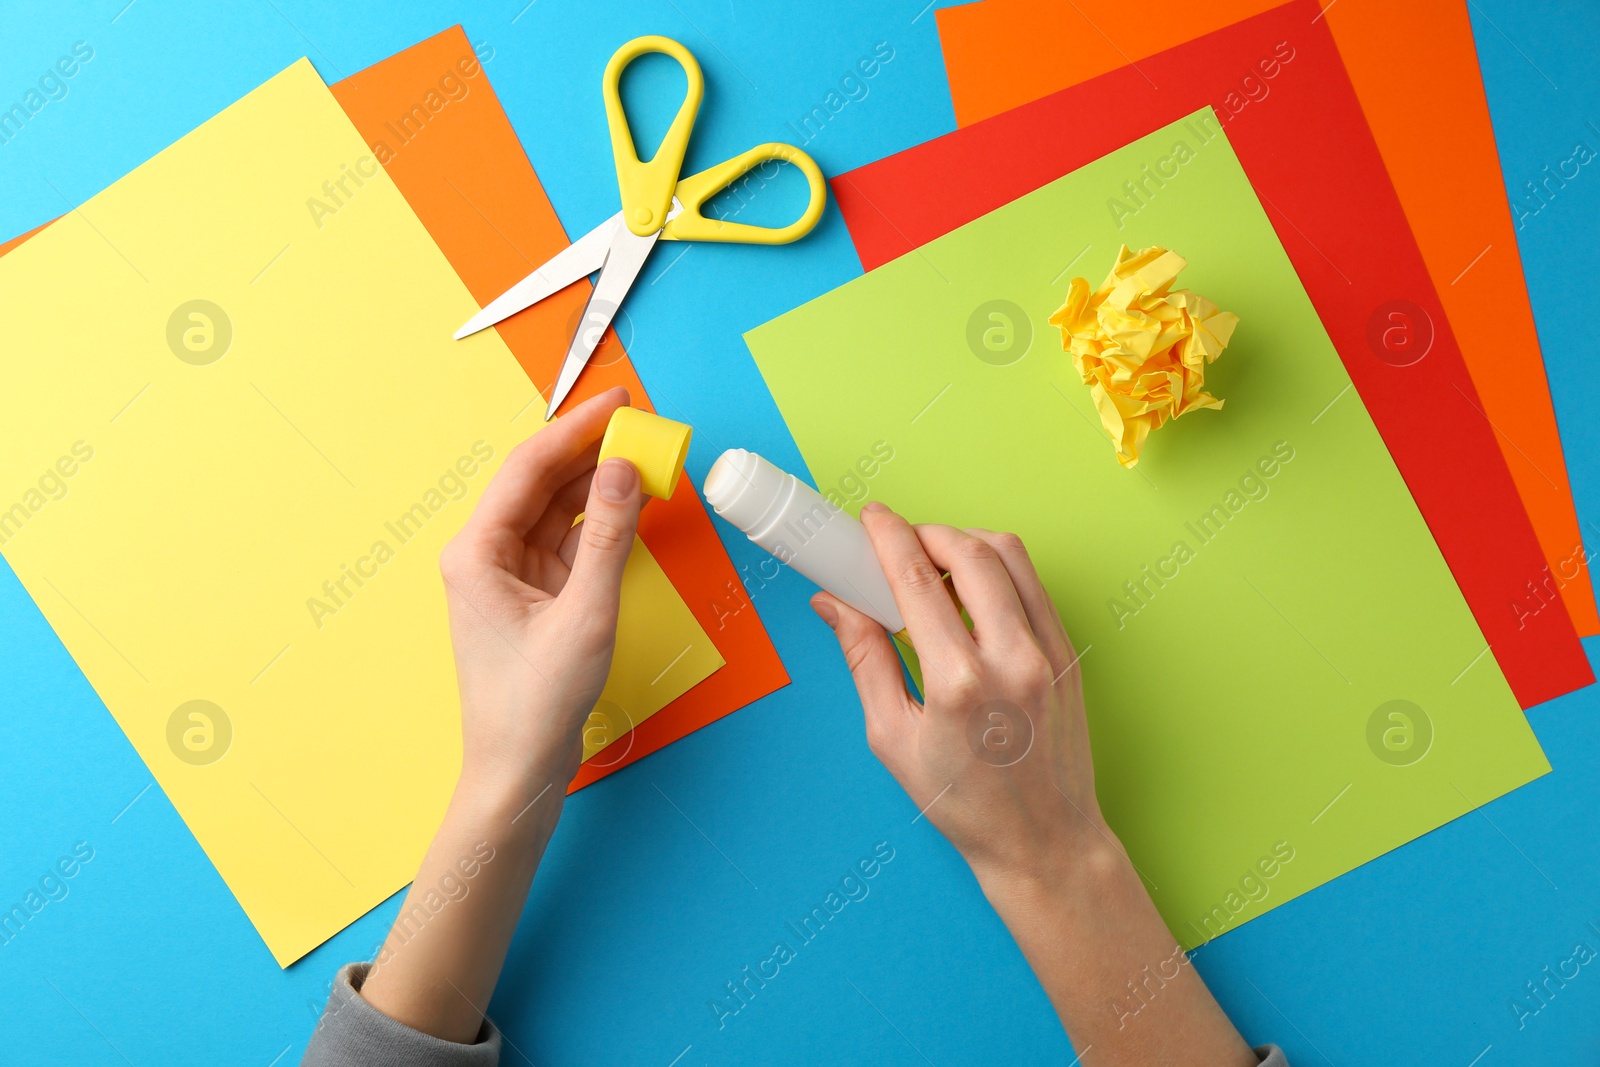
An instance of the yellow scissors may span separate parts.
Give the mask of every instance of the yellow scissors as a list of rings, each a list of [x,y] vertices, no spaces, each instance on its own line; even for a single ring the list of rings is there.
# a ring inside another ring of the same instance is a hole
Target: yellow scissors
[[[610,59],[603,76],[603,94],[623,209],[584,235],[490,303],[454,334],[457,340],[491,326],[599,270],[599,277],[564,359],[547,405],[546,420],[552,416],[570,391],[657,241],[661,239],[768,244],[791,243],[813,230],[826,204],[826,185],[819,166],[803,150],[781,143],[765,143],[687,178],[678,177],[704,91],[704,79],[698,63],[683,45],[664,36],[642,36],[623,45]],[[707,218],[700,212],[707,200],[757,165],[769,160],[794,163],[809,183],[809,203],[799,219],[786,227],[771,228]],[[685,70],[688,92],[653,159],[640,162],[620,97],[619,80],[629,63],[648,52],[666,54]]]

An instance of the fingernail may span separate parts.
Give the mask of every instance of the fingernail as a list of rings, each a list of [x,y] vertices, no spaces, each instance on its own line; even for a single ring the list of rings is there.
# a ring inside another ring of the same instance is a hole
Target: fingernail
[[[612,457],[601,464],[597,472],[597,485],[600,496],[609,502],[618,503],[626,501],[636,488],[638,481],[638,475],[634,466],[626,460]]]
[[[861,507],[861,512],[888,512],[890,509],[885,505],[878,501],[869,501]]]
[[[811,605],[818,616],[831,628],[835,628],[838,620],[836,609],[826,600],[818,598],[812,601]]]

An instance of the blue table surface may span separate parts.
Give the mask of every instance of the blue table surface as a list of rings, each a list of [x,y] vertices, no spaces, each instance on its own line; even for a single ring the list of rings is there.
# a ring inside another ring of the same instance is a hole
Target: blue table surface
[[[830,635],[806,608],[806,582],[788,571],[753,595],[795,683],[574,797],[541,871],[492,1011],[514,1044],[505,1063],[1067,1063],[1073,1055],[1040,988],[963,864],[865,749],[857,699]],[[754,5],[712,0],[387,4],[382,15],[298,0],[218,5],[181,0],[8,5],[0,42],[0,108],[18,101],[79,41],[94,53],[0,149],[0,239],[20,233],[81,202],[303,54],[333,82],[456,22],[493,54],[485,66],[569,232],[581,232],[617,209],[597,80],[620,40],[651,31],[684,40],[705,67],[709,90],[688,165],[710,163],[761,140],[798,140],[835,174],[953,129],[934,16],[923,0]],[[159,788],[10,571],[0,567],[0,813],[0,905],[19,901],[58,858],[85,841],[94,856],[0,953],[0,1063],[288,1065],[298,1060],[337,965],[373,953],[397,909],[392,899],[289,970],[280,970]],[[1296,1064],[1592,1062],[1600,1051],[1600,964],[1564,964],[1600,952],[1600,694],[1594,686],[1529,712],[1554,773],[1203,946],[1194,961],[1249,1039],[1284,1044]],[[1600,387],[1581,293],[1600,272],[1600,159],[1600,133],[1600,10],[1583,0],[1473,0],[1471,10],[1510,197],[1527,205],[1519,235],[1584,531],[1600,534]],[[653,261],[630,300],[631,352],[654,399],[697,426],[689,467],[698,481],[720,450],[743,445],[798,471],[804,467],[740,334],[861,272],[836,211],[810,239],[784,250],[705,246]],[[708,1005],[882,841],[895,851],[869,890],[721,1027]],[[844,78],[881,43],[894,52],[863,90]],[[798,126],[831,92],[848,102],[806,141]],[[755,566],[759,550],[720,527],[736,565]],[[629,81],[670,88],[676,74],[656,64]],[[800,197],[792,187],[751,210],[780,215]],[[664,127],[665,103],[639,109],[645,126]]]

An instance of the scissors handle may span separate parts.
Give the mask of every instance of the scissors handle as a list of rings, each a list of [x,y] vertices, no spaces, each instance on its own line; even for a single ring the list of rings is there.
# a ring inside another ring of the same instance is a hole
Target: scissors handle
[[[820,168],[810,156],[799,148],[780,143],[766,143],[677,182],[676,194],[682,210],[665,226],[662,239],[746,243],[775,245],[793,242],[811,231],[820,219],[826,204],[826,184]],[[810,189],[807,207],[798,220],[780,229],[706,218],[700,209],[712,196],[726,188],[760,164],[769,161],[788,162],[797,166],[806,177]]]
[[[666,221],[704,89],[703,73],[691,53],[680,43],[664,36],[648,35],[628,41],[610,58],[603,77],[604,98],[625,223],[631,232],[642,237],[657,233]],[[670,127],[653,157],[646,162],[639,159],[618,88],[623,71],[632,61],[647,53],[666,54],[678,62],[686,74],[687,93]]]

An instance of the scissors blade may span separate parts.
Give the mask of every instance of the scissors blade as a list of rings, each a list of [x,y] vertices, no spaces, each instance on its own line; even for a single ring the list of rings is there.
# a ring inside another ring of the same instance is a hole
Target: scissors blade
[[[622,223],[620,215],[596,285],[570,344],[548,402],[545,417],[548,421],[571,390],[660,236],[660,231],[644,237],[636,236]]]
[[[616,229],[625,229],[620,212],[600,224],[556,255],[494,300],[455,332],[454,339],[461,339],[497,323],[561,290],[600,269],[604,265]]]

